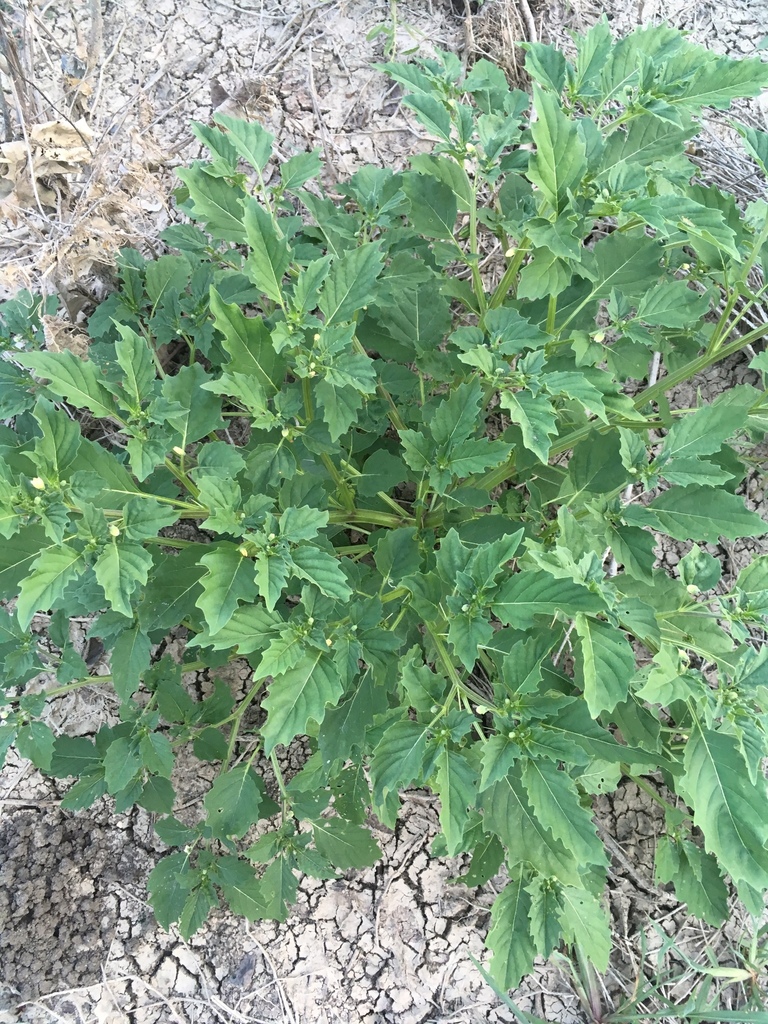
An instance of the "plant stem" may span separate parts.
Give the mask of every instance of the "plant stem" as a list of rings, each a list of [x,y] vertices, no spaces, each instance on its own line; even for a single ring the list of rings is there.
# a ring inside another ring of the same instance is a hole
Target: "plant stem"
[[[507,296],[515,281],[523,261],[528,252],[529,240],[525,235],[520,241],[516,249],[515,254],[488,302],[488,308],[493,309],[499,307]]]

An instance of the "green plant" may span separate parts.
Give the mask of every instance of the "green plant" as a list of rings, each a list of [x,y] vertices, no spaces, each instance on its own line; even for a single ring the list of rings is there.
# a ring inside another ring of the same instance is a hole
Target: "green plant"
[[[697,916],[716,923],[726,915],[726,873],[754,913],[768,887],[768,800],[759,762],[765,753],[766,651],[760,644],[768,603],[768,556],[757,558],[726,592],[717,560],[694,543],[673,575],[655,567],[656,535],[697,543],[763,535],[768,526],[736,493],[745,473],[743,455],[767,430],[766,390],[737,385],[709,405],[673,410],[665,396],[671,388],[763,336],[764,328],[740,333],[740,320],[765,294],[750,274],[765,261],[768,206],[758,201],[742,212],[732,197],[700,182],[686,151],[704,105],[721,107],[768,84],[765,64],[715,57],[667,27],[645,28],[615,43],[604,19],[579,40],[575,65],[547,45],[526,47],[534,98],[509,87],[499,68],[480,60],[464,79],[456,56],[381,67],[410,91],[404,101],[438,142],[403,172],[365,166],[332,199],[314,181],[322,165],[316,153],[293,156],[264,184],[273,139],[263,128],[220,116],[217,127],[194,125],[211,158],[180,171],[182,209],[199,223],[170,227],[162,237],[177,252],[146,263],[135,251],[121,253],[122,287],[90,318],[91,358],[37,351],[16,357],[25,374],[2,392],[13,426],[0,428],[0,594],[17,602],[1,616],[4,698],[2,740],[55,777],[78,777],[62,804],[78,809],[109,793],[119,811],[137,803],[158,814],[157,833],[176,850],[156,866],[148,883],[158,921],[190,935],[222,898],[237,914],[285,919],[302,871],[322,878],[375,861],[380,851],[365,823],[369,811],[392,826],[404,787],[429,786],[440,799],[439,856],[472,855],[463,881],[480,886],[506,864],[510,879],[490,911],[491,975],[506,990],[564,940],[604,970],[610,951],[609,921],[601,900],[609,860],[592,821],[591,798],[629,775],[667,810],[656,870]],[[55,735],[40,718],[48,701],[97,683],[114,687],[121,719],[88,738]],[[175,819],[172,774],[177,753],[190,745],[197,758],[221,764],[195,825]],[[182,675],[238,658],[251,663],[254,684],[239,701],[221,680],[204,700],[192,699]],[[90,630],[111,654],[111,676],[93,677],[72,644],[69,618],[94,614]],[[277,748],[306,733],[313,753],[291,780],[281,777]],[[187,632],[181,664],[152,650],[179,626]],[[745,143],[765,173],[768,136],[744,127]],[[653,353],[661,353],[667,377],[640,387]],[[277,819],[249,846],[242,842],[257,820]],[[506,261],[495,282],[485,268],[498,249]],[[272,767],[278,803],[268,797],[262,775]],[[29,685],[45,671],[57,684]]]

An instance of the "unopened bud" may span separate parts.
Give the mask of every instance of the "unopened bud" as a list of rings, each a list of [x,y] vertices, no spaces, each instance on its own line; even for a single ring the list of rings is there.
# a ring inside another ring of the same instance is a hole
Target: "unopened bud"
[[[326,638],[325,642],[327,647],[331,647],[333,644],[333,640],[330,638]]]
[[[35,477],[30,480],[31,486],[37,490],[41,491],[45,489],[45,483],[43,479],[39,477]]]
[[[243,545],[241,545],[238,549],[238,551],[241,555],[243,557],[248,557],[248,549]]]
[[[321,340],[321,336],[318,332],[313,335],[313,340],[314,342],[318,342]]]
[[[113,524],[109,526],[109,533],[113,538],[117,538],[120,534],[120,529],[115,525]]]
[[[185,452],[183,448],[179,446],[174,446],[172,450],[177,456],[181,457],[185,455]]]

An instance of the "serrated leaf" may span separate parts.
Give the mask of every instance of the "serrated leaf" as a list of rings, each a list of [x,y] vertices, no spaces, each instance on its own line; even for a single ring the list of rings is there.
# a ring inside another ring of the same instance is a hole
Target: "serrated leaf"
[[[342,323],[352,319],[363,306],[373,301],[376,293],[376,282],[383,265],[383,259],[378,242],[369,242],[349,251],[340,259],[334,261],[326,279],[318,300],[318,306],[325,318],[326,326]]]
[[[588,617],[583,614],[576,614],[574,622],[579,641],[578,648],[579,657],[575,660],[575,677],[583,692],[592,717],[596,719],[602,711],[610,711],[627,697],[629,682],[635,671],[635,656],[630,644],[623,632],[606,622]]]
[[[138,744],[128,737],[120,737],[110,744],[104,757],[104,769],[106,785],[109,793],[113,795],[121,791],[136,778],[142,767],[142,762],[138,749]]]
[[[207,815],[206,822],[217,839],[242,838],[253,823],[258,821],[261,793],[252,770],[246,764],[230,769],[218,777],[204,797],[204,804]]]
[[[715,732],[696,725],[687,741],[684,759],[685,772],[682,781],[686,798],[694,810],[694,822],[703,832],[707,851],[714,854],[722,867],[735,882],[744,882],[761,892],[768,887],[768,798],[765,779],[761,776],[754,784],[750,782],[736,739],[721,732]]]
[[[149,397],[149,390],[156,379],[156,368],[146,340],[130,328],[115,321],[114,325],[121,338],[115,345],[115,352],[118,363],[124,374],[123,387],[131,399],[130,409],[138,410],[145,399]],[[156,264],[150,263],[150,268]],[[185,266],[187,261],[182,261]]]
[[[211,637],[229,622],[240,601],[251,602],[258,596],[258,589],[254,579],[254,566],[251,560],[243,556],[236,545],[224,542],[217,544],[214,550],[202,556],[198,561],[208,570],[201,580],[202,592],[195,604],[203,612]]]
[[[614,232],[595,243],[594,250],[596,280],[593,286],[593,298],[608,297],[612,289],[620,290],[629,297],[641,296],[654,287],[661,273],[660,263],[661,251],[659,243],[648,238],[643,231],[627,233]]]
[[[305,733],[310,719],[322,723],[326,705],[336,703],[344,690],[338,670],[332,660],[322,652],[315,651],[306,655],[292,668],[273,680],[262,705],[267,712],[267,719],[262,729],[265,753],[269,755],[277,744],[289,745],[294,738]]]
[[[463,754],[457,751],[444,749],[438,759],[438,764],[434,787],[440,798],[440,823],[446,842],[448,856],[454,856],[459,850],[462,844],[464,829],[468,819],[468,810],[474,806],[476,800],[478,776]]]
[[[561,904],[560,920],[565,940],[570,943],[575,943],[601,973],[607,969],[612,944],[608,916],[598,898],[591,893],[577,887],[567,886],[562,889],[560,894]]]
[[[34,453],[29,454],[40,472],[58,481],[66,478],[77,455],[80,446],[81,436],[79,425],[62,410],[57,410],[52,403],[41,397],[36,403],[33,414],[41,429],[43,436],[35,440]]]
[[[116,540],[106,546],[94,564],[94,572],[113,610],[128,617],[133,617],[131,598],[137,587],[146,583],[149,571],[152,566],[152,557],[141,545],[130,541],[118,544]]]
[[[676,327],[691,329],[708,311],[710,302],[708,296],[692,290],[684,281],[670,280],[663,280],[660,284],[644,295],[638,304],[636,318],[649,325],[670,328]]]
[[[72,737],[64,735],[55,738],[51,761],[49,767],[50,774],[57,778],[65,778],[71,776],[81,776],[99,765],[101,761],[101,756],[92,741],[84,737]]]
[[[326,596],[343,601],[348,600],[353,593],[341,568],[337,558],[325,551],[310,544],[303,544],[291,553],[294,575],[315,585]]]
[[[179,851],[160,860],[150,873],[147,883],[151,904],[156,918],[161,927],[167,931],[173,923],[180,919],[188,894],[190,870],[189,854]]]
[[[373,786],[374,802],[382,806],[388,793],[395,794],[421,776],[425,759],[428,730],[417,722],[404,720],[396,722],[389,726],[373,751],[371,763],[371,774]]]
[[[368,829],[336,817],[311,821],[314,841],[317,850],[336,868],[341,870],[365,868],[373,864],[381,858],[381,849]]]
[[[688,840],[676,840],[668,835],[658,837],[655,856],[655,872],[657,881],[674,884],[676,896],[682,902],[687,904],[689,913],[715,927],[719,926],[726,919],[728,912],[728,889],[719,872],[716,860],[711,854],[707,854]]]
[[[143,598],[138,608],[139,621],[147,632],[152,629],[170,629],[195,611],[196,601],[201,592],[200,580],[205,570],[199,565],[201,555],[207,552],[208,545],[201,544],[182,549],[178,554],[162,556],[150,574]]]
[[[85,562],[82,554],[70,546],[62,546],[42,551],[32,564],[30,573],[21,583],[16,610],[19,623],[23,631],[27,630],[35,613],[40,610],[48,611],[61,598],[67,585],[85,569]]]
[[[328,524],[329,512],[305,505],[300,507],[290,507],[285,509],[279,517],[279,529],[281,538],[293,543],[314,539]]]
[[[501,586],[491,608],[504,624],[520,629],[527,629],[534,625],[537,616],[553,617],[559,612],[571,616],[581,612],[589,614],[601,611],[604,607],[603,599],[583,586],[566,579],[557,579],[543,570],[517,572]]]
[[[193,202],[192,219],[203,221],[208,232],[215,238],[242,244],[246,242],[246,233],[243,224],[243,201],[246,195],[241,189],[222,179],[209,174],[200,165],[177,169],[176,173],[186,186]]]
[[[510,881],[496,899],[491,909],[491,924],[485,944],[493,953],[490,968],[490,974],[503,991],[516,988],[524,976],[532,972],[536,949],[531,934],[529,917],[531,909],[531,898],[526,889],[526,877],[522,874]]]
[[[524,763],[522,777],[531,806],[538,820],[584,864],[608,865],[604,847],[597,835],[590,813],[581,805],[579,795],[574,782],[566,772],[558,769],[553,762],[541,759],[527,758]]]
[[[111,657],[112,681],[117,695],[124,701],[128,700],[139,686],[142,674],[149,667],[152,646],[149,637],[144,633],[139,625],[135,625],[121,634],[115,643]]]
[[[508,413],[511,420],[520,426],[525,445],[543,464],[548,461],[551,444],[550,438],[557,433],[557,418],[551,402],[545,395],[541,394],[535,397],[528,390],[521,390],[516,392],[502,391],[500,397],[501,405]]]
[[[144,498],[130,498],[123,508],[123,523],[122,532],[129,541],[142,541],[149,538],[155,538],[161,530],[176,523],[179,517],[178,513],[150,497]]]
[[[151,774],[169,778],[173,770],[175,762],[174,752],[169,739],[164,733],[151,732],[141,738],[139,746],[139,752],[143,765]]]
[[[283,619],[276,612],[270,612],[259,603],[243,605],[236,609],[227,623],[213,635],[206,630],[191,641],[190,645],[210,647],[216,650],[227,650],[234,647],[238,647],[238,653],[243,656],[266,649],[274,639],[277,631],[283,624]]]
[[[100,380],[100,370],[94,362],[82,360],[69,351],[59,353],[39,352],[19,354],[13,356],[17,361],[33,370],[37,376],[48,380],[50,390],[64,398],[75,407],[87,409],[100,419],[108,419],[117,416],[117,408],[114,398]]]
[[[414,173],[404,175],[402,188],[410,203],[409,221],[415,231],[429,238],[448,239],[453,237],[458,209],[457,198],[451,187],[436,179]]]
[[[262,888],[266,909],[265,917],[282,923],[287,919],[290,905],[295,902],[298,884],[298,880],[287,857],[283,855],[279,855],[270,863],[262,877]]]
[[[538,956],[548,958],[562,937],[562,927],[560,923],[560,915],[562,907],[558,885],[552,885],[548,879],[539,876],[526,888],[531,896],[531,904],[529,915],[531,933]]]
[[[692,540],[716,543],[722,537],[733,540],[743,537],[763,536],[768,530],[768,525],[760,516],[746,508],[742,498],[719,488],[691,484],[685,487],[674,486],[663,492],[644,508],[636,505],[625,507],[622,514],[628,523],[640,526],[648,526],[663,532],[677,540]]]
[[[261,884],[252,867],[244,861],[236,857],[225,856],[218,858],[216,863],[217,881],[232,912],[254,922],[265,918],[267,910]]]
[[[555,211],[560,213],[568,202],[570,192],[575,191],[587,170],[585,145],[578,132],[575,121],[564,113],[556,96],[545,92],[534,83],[533,90],[533,103],[538,118],[531,124],[531,132],[537,149],[529,164],[528,177],[539,188]]]
[[[732,388],[710,405],[705,405],[673,423],[665,438],[662,450],[654,462],[654,467],[658,469],[666,464],[669,460],[713,454],[719,451],[724,441],[746,426],[750,404],[758,399],[759,394],[748,386]]]
[[[258,289],[272,301],[280,305],[284,304],[282,282],[291,260],[289,247],[276,218],[254,198],[250,196],[245,205],[244,225],[248,244],[251,250],[245,264],[245,269],[250,279]]]
[[[214,116],[214,121],[227,129],[227,139],[242,158],[252,167],[259,172],[263,171],[271,155],[274,136],[256,121],[247,121],[217,112]]]
[[[210,307],[216,327],[223,336],[222,346],[230,357],[225,369],[231,374],[243,374],[255,378],[268,394],[274,393],[281,386],[285,373],[285,362],[276,352],[269,332],[262,317],[246,317],[236,303],[226,304],[213,286],[210,291]]]
[[[16,734],[15,744],[20,755],[30,761],[36,767],[46,772],[50,769],[54,748],[54,736],[49,726],[42,722],[33,720],[20,726]]]
[[[426,128],[429,133],[446,142],[450,142],[451,136],[451,120],[450,115],[444,104],[432,94],[417,93],[408,95],[404,98],[403,103],[415,111],[419,122]]]

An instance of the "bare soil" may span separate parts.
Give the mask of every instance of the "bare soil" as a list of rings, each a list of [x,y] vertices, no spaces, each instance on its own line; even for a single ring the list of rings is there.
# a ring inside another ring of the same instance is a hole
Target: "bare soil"
[[[380,829],[382,863],[334,882],[303,881],[295,911],[286,924],[252,924],[220,912],[188,943],[159,929],[146,902],[146,876],[163,851],[145,811],[116,816],[106,800],[76,817],[57,806],[65,788],[11,757],[0,779],[0,1023],[145,1024],[279,1021],[300,1024],[475,1024],[515,1019],[484,984],[469,956],[484,960],[483,942],[496,884],[474,891],[452,883],[463,862],[433,860],[428,849],[438,824],[434,800],[422,793],[407,794],[396,832]],[[174,168],[200,155],[189,121],[209,122],[215,111],[259,119],[275,134],[281,156],[320,146],[333,181],[370,162],[400,167],[423,142],[422,131],[398,103],[399,92],[370,64],[383,58],[388,35],[369,38],[377,26],[391,27],[389,3],[375,0],[107,0],[51,0],[27,4],[0,1],[0,27],[13,41],[27,89],[12,95],[5,73],[0,78],[9,109],[22,109],[27,127],[53,120],[67,154],[62,173],[46,178],[51,153],[34,149],[40,176],[35,185],[9,170],[0,199],[0,298],[26,287],[60,296],[63,319],[48,323],[49,336],[74,346],[71,333],[112,286],[115,252],[124,244],[159,253],[158,233],[177,217],[173,208]],[[481,7],[463,0],[398,0],[397,56],[448,48],[467,61],[488,55],[517,75],[515,41],[539,38],[570,46],[567,30],[583,30],[605,10],[618,32],[663,17],[719,51],[751,56],[768,30],[768,0],[650,0],[535,4],[533,0],[489,0]],[[607,996],[631,989],[668,933],[696,960],[708,944],[725,960],[740,937],[738,920],[719,933],[700,928],[653,878],[653,849],[664,823],[653,800],[630,783],[598,799],[596,812],[613,854],[611,897],[617,951],[605,984]],[[543,964],[514,996],[520,1008],[561,1024],[587,1019],[558,969]],[[79,692],[57,711],[69,731],[89,732],[117,711],[96,687]],[[715,123],[702,161],[707,169],[742,183],[744,166],[729,148],[728,129]],[[710,398],[750,372],[737,358],[700,381]],[[716,551],[733,575],[755,552],[755,544]],[[196,766],[179,784],[191,807],[206,781]],[[767,512],[762,479],[756,474],[748,489],[751,506]],[[768,105],[755,101],[743,114],[766,128]],[[678,997],[685,998],[688,976],[680,965]],[[233,687],[245,683],[245,669],[231,668]],[[659,552],[673,566],[680,550]]]

